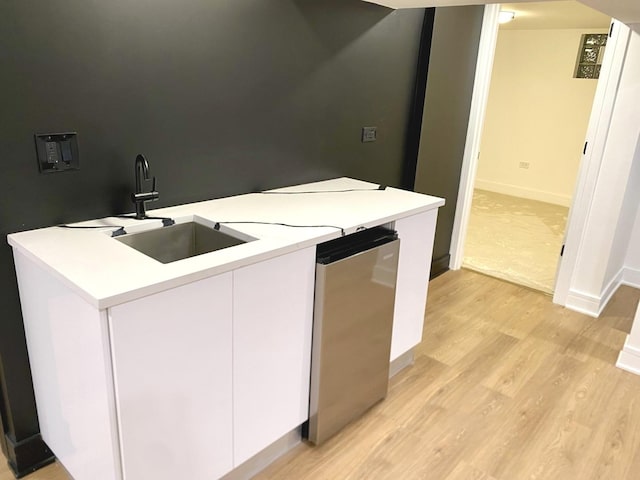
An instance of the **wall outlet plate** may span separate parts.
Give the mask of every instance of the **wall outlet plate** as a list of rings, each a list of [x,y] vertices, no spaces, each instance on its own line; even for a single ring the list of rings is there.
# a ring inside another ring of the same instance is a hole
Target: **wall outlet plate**
[[[39,169],[40,173],[52,173],[79,169],[79,157],[77,137],[77,132],[35,134],[36,150]]]
[[[363,127],[362,130],[362,135],[361,139],[362,143],[371,142],[375,142],[377,138],[377,128],[375,127]]]

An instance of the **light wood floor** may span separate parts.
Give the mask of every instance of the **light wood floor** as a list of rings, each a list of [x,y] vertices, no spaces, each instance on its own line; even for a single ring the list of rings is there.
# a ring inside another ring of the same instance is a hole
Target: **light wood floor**
[[[255,479],[333,479],[445,480],[596,479],[619,480],[640,478],[640,377],[615,368],[615,360],[630,327],[640,292],[622,286],[598,320],[555,306],[547,295],[465,270],[445,274],[431,282],[423,343],[418,347],[415,365],[392,378],[388,398],[321,447],[312,447],[302,444],[258,475]],[[24,478],[31,480],[68,480],[60,466],[53,465]],[[0,466],[0,480],[13,478]]]

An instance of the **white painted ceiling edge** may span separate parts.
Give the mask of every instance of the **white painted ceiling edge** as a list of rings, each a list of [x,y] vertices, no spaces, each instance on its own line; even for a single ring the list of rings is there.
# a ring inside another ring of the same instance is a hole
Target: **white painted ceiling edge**
[[[515,16],[513,21],[500,25],[500,30],[540,30],[567,29],[594,30],[589,33],[600,33],[595,30],[609,31],[612,18],[577,1],[571,0],[559,0],[553,2],[509,3],[500,4],[501,10],[514,12]]]
[[[635,24],[640,23],[640,1],[636,0],[578,0],[582,3],[624,23],[631,24]],[[476,5],[497,3],[484,0],[363,0],[369,2],[395,9],[412,8],[438,7],[451,6]],[[509,0],[509,3],[524,3],[528,0]],[[544,1],[555,1],[553,0],[541,0]]]
[[[373,3],[395,9],[412,8],[438,7],[451,6],[455,6],[476,5],[497,3],[480,0],[363,0],[372,3]],[[532,0],[510,0],[509,3],[523,3]],[[535,0],[538,1],[555,1],[553,0]]]
[[[578,0],[582,3],[606,14],[624,23],[629,24],[640,23],[640,2],[637,0]]]

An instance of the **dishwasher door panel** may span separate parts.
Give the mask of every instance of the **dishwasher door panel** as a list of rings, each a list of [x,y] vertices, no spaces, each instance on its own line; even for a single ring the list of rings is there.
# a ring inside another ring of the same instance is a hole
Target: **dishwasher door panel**
[[[397,270],[399,240],[395,240],[326,265],[316,264],[316,294],[314,316],[310,410],[308,437],[311,442],[319,445],[387,395],[389,362]]]

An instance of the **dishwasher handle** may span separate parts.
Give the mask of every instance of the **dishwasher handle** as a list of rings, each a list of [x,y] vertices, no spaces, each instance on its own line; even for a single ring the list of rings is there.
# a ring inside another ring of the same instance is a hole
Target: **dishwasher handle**
[[[391,242],[399,238],[396,231],[383,227],[375,227],[365,230],[319,244],[316,251],[316,263],[322,264],[326,265]]]

